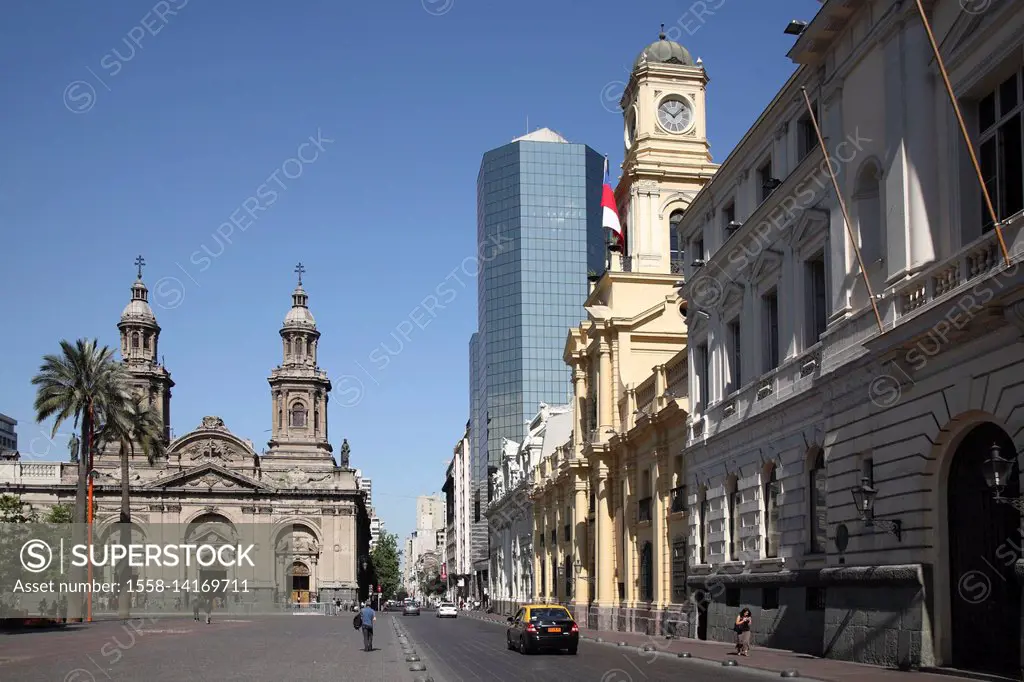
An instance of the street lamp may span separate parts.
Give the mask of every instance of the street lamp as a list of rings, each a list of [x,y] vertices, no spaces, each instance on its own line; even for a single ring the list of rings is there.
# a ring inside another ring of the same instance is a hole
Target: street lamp
[[[577,579],[581,573],[583,565],[581,561],[578,556],[574,561],[573,566],[575,573]]]
[[[874,506],[877,490],[871,486],[869,477],[865,476],[861,478],[861,485],[852,490],[852,494],[856,508],[865,527],[876,527],[896,537],[897,541],[901,541],[902,525],[900,519],[890,520],[874,518]]]
[[[993,500],[998,503],[1010,504],[1019,512],[1024,513],[1024,497],[1008,498],[1002,497],[1002,493],[1014,472],[1017,462],[1017,457],[1006,459],[1001,456],[1001,449],[997,443],[993,443],[990,453],[990,457],[984,461],[983,474],[987,484],[993,490]]]

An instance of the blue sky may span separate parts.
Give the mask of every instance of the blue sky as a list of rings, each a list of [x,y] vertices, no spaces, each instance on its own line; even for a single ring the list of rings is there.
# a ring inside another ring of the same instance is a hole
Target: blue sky
[[[51,446],[33,420],[31,375],[62,338],[94,337],[116,347],[118,315],[128,299],[136,254],[146,257],[145,277],[162,331],[161,350],[174,379],[172,426],[178,436],[198,426],[204,415],[220,415],[233,432],[264,446],[270,426],[268,373],[281,359],[278,329],[289,306],[296,262],[306,266],[304,283],[322,335],[319,361],[335,383],[329,418],[335,452],[348,437],[353,463],[374,480],[374,502],[388,529],[405,536],[414,526],[414,496],[437,492],[468,415],[468,339],[475,329],[476,299],[471,258],[475,252],[475,182],[482,153],[532,128],[546,126],[609,155],[614,169],[622,159],[621,119],[609,95],[618,96],[637,52],[657,37],[659,24],[704,62],[709,74],[708,125],[714,159],[721,162],[795,67],[784,56],[794,39],[781,32],[791,18],[811,19],[818,0],[647,0],[630,7],[620,2],[417,0],[268,2],[135,1],[114,3],[11,0],[0,33],[4,164],[0,164],[0,282],[4,332],[0,339],[0,411],[19,420],[20,449],[27,456],[64,459],[63,438]],[[417,305],[446,281],[457,294],[428,315]],[[244,210],[254,195],[261,203],[253,221]]]

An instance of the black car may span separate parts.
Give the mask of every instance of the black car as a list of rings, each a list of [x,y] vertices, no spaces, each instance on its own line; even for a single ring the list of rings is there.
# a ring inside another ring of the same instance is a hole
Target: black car
[[[540,650],[566,650],[573,655],[577,653],[579,638],[579,628],[571,615],[564,607],[551,605],[530,605],[519,609],[515,616],[507,619],[508,625],[506,636],[508,649],[515,649],[524,654],[530,654]]]

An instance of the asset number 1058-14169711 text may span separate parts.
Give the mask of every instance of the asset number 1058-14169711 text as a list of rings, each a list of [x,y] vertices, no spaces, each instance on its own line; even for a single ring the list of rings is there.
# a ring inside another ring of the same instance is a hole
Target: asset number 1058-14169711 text
[[[195,579],[187,580],[137,579],[128,583],[128,592],[137,593],[193,592],[198,593],[248,593],[247,580],[225,579]]]

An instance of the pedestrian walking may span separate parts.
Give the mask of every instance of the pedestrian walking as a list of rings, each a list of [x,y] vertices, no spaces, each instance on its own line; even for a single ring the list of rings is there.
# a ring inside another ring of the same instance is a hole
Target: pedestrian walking
[[[370,607],[369,600],[364,603],[360,613],[362,624],[362,628],[364,647],[364,651],[373,651],[373,634],[375,619],[375,611]]]
[[[198,596],[193,598],[193,619],[196,623],[200,621],[200,600]]]
[[[751,612],[748,608],[744,608],[736,618],[735,629],[737,635],[736,644],[736,653],[742,656],[747,656],[749,652],[752,637],[751,626],[752,617]]]
[[[213,597],[208,597],[205,601],[205,620],[206,624],[210,624],[213,607]]]

